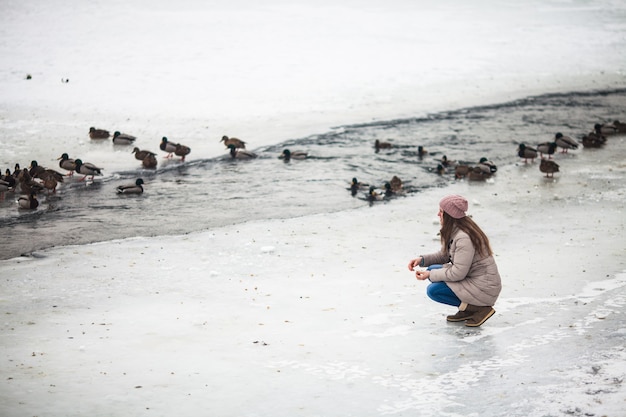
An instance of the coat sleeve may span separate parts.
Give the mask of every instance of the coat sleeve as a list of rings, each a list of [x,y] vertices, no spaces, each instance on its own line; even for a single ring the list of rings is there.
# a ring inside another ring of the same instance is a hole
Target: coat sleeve
[[[469,236],[464,233],[459,235],[455,236],[450,248],[451,262],[444,265],[443,268],[431,271],[430,275],[430,279],[432,282],[447,281],[459,281],[465,279],[471,267],[475,252],[475,250]]]
[[[444,264],[449,262],[449,260],[448,256],[444,252],[440,250],[441,251],[425,255],[420,255],[423,259],[423,266],[427,267],[434,264]]]

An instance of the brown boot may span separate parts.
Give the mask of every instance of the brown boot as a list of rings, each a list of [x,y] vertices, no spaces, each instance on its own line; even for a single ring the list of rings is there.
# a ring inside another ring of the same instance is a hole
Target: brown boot
[[[474,312],[463,311],[459,310],[456,314],[452,315],[448,315],[446,318],[447,321],[452,322],[457,322],[464,321],[468,319],[473,316]]]
[[[480,326],[496,312],[491,306],[479,306],[467,305],[465,311],[473,314],[468,318],[465,325],[469,327],[476,327]]]

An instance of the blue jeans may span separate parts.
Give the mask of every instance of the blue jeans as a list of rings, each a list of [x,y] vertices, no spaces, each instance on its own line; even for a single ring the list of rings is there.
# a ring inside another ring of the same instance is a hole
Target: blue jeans
[[[429,284],[427,288],[427,295],[433,300],[437,302],[449,305],[458,307],[461,303],[460,299],[455,295],[453,291],[449,288],[445,282],[434,282]]]
[[[427,295],[433,300],[437,302],[457,307],[461,305],[461,301],[448,286],[445,282],[431,282],[427,288]],[[432,265],[426,269],[428,270],[437,269],[441,268],[441,265]]]

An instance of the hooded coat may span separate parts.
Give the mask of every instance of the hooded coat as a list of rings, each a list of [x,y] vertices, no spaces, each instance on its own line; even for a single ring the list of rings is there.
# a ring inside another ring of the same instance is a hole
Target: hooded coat
[[[449,255],[442,250],[433,254],[422,255],[424,267],[436,264],[443,264],[442,269],[431,269],[429,279],[433,282],[445,282],[448,286],[462,302],[477,306],[493,306],[501,291],[501,279],[493,256],[484,257],[476,251],[468,234],[458,228],[453,234],[448,246],[449,250]]]

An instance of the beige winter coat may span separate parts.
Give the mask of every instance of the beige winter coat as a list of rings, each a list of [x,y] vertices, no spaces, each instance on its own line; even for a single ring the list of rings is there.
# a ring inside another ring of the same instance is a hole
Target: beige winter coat
[[[462,302],[478,306],[494,306],[501,290],[501,279],[493,256],[481,257],[476,251],[467,233],[457,229],[453,234],[449,247],[450,258],[442,251],[422,256],[424,266],[429,266],[435,264],[444,264],[441,269],[430,270],[430,281],[435,282],[445,282],[449,287]]]

